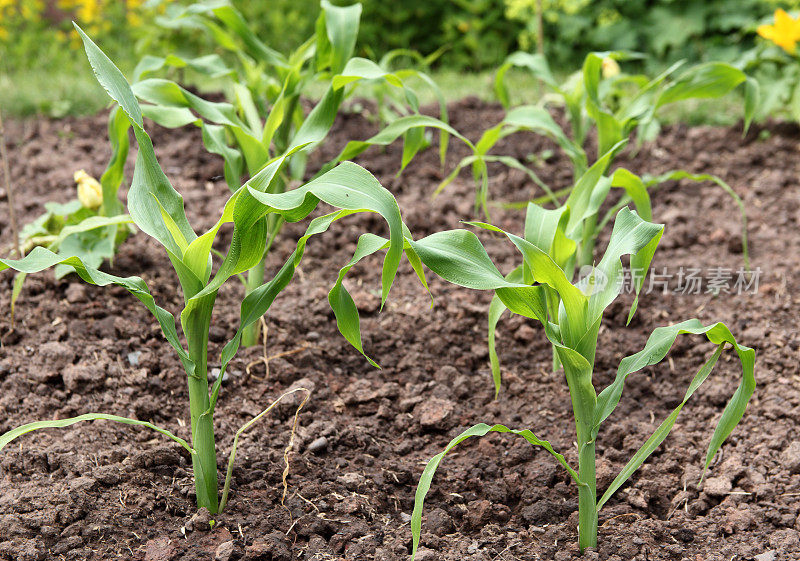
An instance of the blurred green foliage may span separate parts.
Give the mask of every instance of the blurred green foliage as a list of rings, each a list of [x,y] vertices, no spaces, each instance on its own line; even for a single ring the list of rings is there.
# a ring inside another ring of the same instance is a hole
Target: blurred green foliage
[[[42,112],[55,116],[91,111],[106,103],[103,93],[90,78],[91,74],[80,55],[69,22],[73,19],[92,32],[127,73],[142,55],[172,53],[188,57],[210,52],[213,42],[200,30],[175,33],[153,24],[156,17],[170,18],[170,10],[190,4],[189,0],[0,0],[0,101],[9,113],[24,114]],[[589,51],[630,50],[645,54],[640,70],[652,73],[679,59],[735,61],[763,42],[754,34],[757,24],[770,17],[777,6],[791,11],[800,9],[800,0],[542,0],[545,54],[558,75],[573,72]],[[426,54],[443,49],[435,64],[441,72],[486,72],[497,68],[508,54],[517,50],[535,51],[537,38],[536,0],[405,0],[401,2],[362,0],[363,14],[356,55],[377,59],[390,50],[407,47]],[[319,0],[270,0],[266,2],[231,0],[263,41],[280,52],[290,52],[312,33],[319,10]],[[333,0],[337,5],[349,5],[354,0]],[[761,73],[780,76],[780,70]]]
[[[733,61],[755,44],[755,25],[779,7],[789,10],[800,8],[799,0],[541,0],[543,13],[545,51],[554,67],[572,68],[588,51],[621,50],[637,51],[646,55],[647,67],[658,68],[681,59],[686,59],[693,62],[714,60]],[[517,36],[521,50],[533,51],[536,39],[535,7],[537,0],[505,0],[507,5],[506,17],[526,26]]]

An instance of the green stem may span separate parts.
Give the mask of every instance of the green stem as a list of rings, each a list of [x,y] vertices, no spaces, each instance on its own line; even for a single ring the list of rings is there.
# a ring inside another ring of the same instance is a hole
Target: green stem
[[[557,292],[550,287],[546,287],[545,293],[548,313],[551,322],[558,323],[558,313],[560,301],[560,298]],[[562,365],[555,347],[554,345],[552,348],[553,363],[553,373],[557,372]]]
[[[585,428],[579,431],[579,477],[580,481],[579,488],[579,549],[582,553],[586,547],[597,547],[598,518],[596,488],[595,440],[587,441],[589,430]]]
[[[597,213],[596,214],[586,219],[583,229],[583,233],[578,264],[578,268],[584,266],[593,264],[593,256],[596,239]]]
[[[188,352],[194,364],[194,371],[188,378],[192,440],[192,446],[196,452],[192,457],[198,508],[206,507],[212,514],[218,512],[218,495],[217,466],[213,419],[210,409],[207,356],[208,348],[208,335],[212,309],[216,294],[209,296],[208,305],[199,306],[203,309],[192,315],[183,326],[187,337]]]
[[[253,268],[248,271],[246,284],[246,295],[249,294],[264,283],[264,274],[266,258],[284,222],[284,217],[274,214],[270,214],[267,218],[268,237],[263,257],[259,263]],[[245,328],[242,338],[242,345],[246,347],[257,345],[260,332],[260,323],[256,322]]]
[[[254,290],[263,284],[265,272],[265,264],[267,252],[265,251],[264,255],[257,265],[250,269],[247,273],[247,279],[245,287],[245,292],[247,296]],[[243,330],[242,339],[242,346],[247,347],[257,345],[260,332],[260,322],[255,322]]]

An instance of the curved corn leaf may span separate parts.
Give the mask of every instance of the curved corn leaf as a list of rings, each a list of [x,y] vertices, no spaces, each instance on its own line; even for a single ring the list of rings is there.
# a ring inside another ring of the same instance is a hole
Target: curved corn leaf
[[[335,6],[327,0],[322,0],[321,4],[322,12],[319,18],[324,21],[325,35],[318,33],[317,51],[318,63],[318,69],[329,68],[332,73],[336,74],[341,73],[354,51],[357,38],[362,7],[359,3],[344,7]],[[323,54],[327,55],[324,67],[320,67]],[[328,39],[321,44],[320,38]]]
[[[515,108],[509,111],[501,123],[510,130],[503,131],[503,136],[522,130],[529,130],[546,136],[556,142],[570,159],[576,169],[585,169],[587,162],[586,152],[576,143],[569,139],[562,129],[553,119],[550,113],[543,107],[527,105]]]
[[[157,162],[151,141],[143,127],[142,112],[130,86],[120,71],[85,33],[75,23],[75,27],[82,38],[87,55],[98,80],[108,93],[110,97],[116,101],[129,118],[139,145],[133,180],[128,193],[128,210],[136,225],[143,231],[160,242],[170,252],[177,255],[182,255],[178,240],[174,238],[171,230],[178,230],[185,241],[191,242],[196,236],[188,222],[183,206],[183,199],[171,185]],[[171,229],[164,221],[164,215],[169,216],[176,229]]]
[[[668,181],[673,180],[677,181],[685,179],[696,182],[707,181],[713,182],[725,191],[734,201],[739,208],[742,224],[742,234],[741,232],[743,258],[746,268],[750,269],[747,227],[747,219],[746,208],[742,199],[733,189],[730,185],[717,176],[709,174],[693,174],[683,170],[674,170],[658,176],[648,179],[647,184],[649,186],[656,185]]]
[[[464,142],[471,150],[475,149],[474,145],[465,137],[444,121],[425,115],[410,115],[395,120],[371,138],[361,141],[349,141],[337,156],[323,168],[323,172],[339,162],[350,160],[362,153],[372,146],[387,146],[403,135],[414,129],[435,128]],[[409,161],[414,154],[404,156],[404,165]],[[402,164],[401,171],[406,167]]]
[[[132,74],[134,82],[142,80],[145,76],[159,71],[166,67],[175,68],[189,68],[194,71],[212,78],[217,78],[234,73],[233,69],[227,66],[224,60],[217,54],[213,54],[202,56],[195,58],[182,58],[173,54],[171,54],[166,57],[158,57],[150,55],[145,55],[137,64]]]
[[[494,87],[495,93],[500,101],[507,110],[510,106],[510,100],[505,82],[505,74],[513,67],[523,68],[531,71],[533,76],[554,90],[559,92],[559,86],[552,74],[545,57],[541,54],[533,54],[519,51],[509,55],[496,73],[494,81]]]
[[[592,435],[596,438],[601,423],[611,414],[620,400],[626,379],[629,375],[661,361],[681,334],[705,335],[708,340],[717,345],[717,349],[693,379],[682,401],[638,451],[611,484],[598,503],[598,510],[621,487],[668,435],[684,405],[709,375],[726,344],[730,344],[738,355],[742,368],[742,380],[722,413],[708,446],[704,467],[705,472],[721,446],[742,418],[748,402],[755,389],[755,350],[738,344],[728,328],[720,322],[706,327],[695,318],[672,326],[656,328],[642,350],[623,359],[620,364],[615,380],[598,396]]]
[[[83,421],[108,420],[130,425],[147,427],[171,439],[179,444],[191,454],[195,453],[192,447],[183,439],[162,428],[156,426],[149,422],[113,415],[98,413],[89,413],[70,418],[46,421],[37,421],[23,425],[0,435],[0,451],[12,441],[19,437],[32,431],[51,428],[64,428]]]
[[[490,432],[509,433],[521,436],[532,445],[542,447],[555,457],[559,463],[567,471],[574,481],[579,482],[578,475],[569,465],[563,455],[556,453],[548,441],[539,439],[536,435],[529,430],[515,430],[499,424],[492,426],[481,423],[466,430],[452,440],[443,451],[435,456],[429,461],[420,478],[415,495],[415,501],[411,519],[412,541],[412,561],[415,557],[420,542],[422,518],[422,513],[425,498],[430,488],[433,477],[439,465],[446,454],[456,446],[468,438],[476,436],[481,438]]]
[[[496,351],[496,328],[503,313],[508,309],[498,295],[494,294],[490,305],[488,315],[488,330],[487,341],[490,360],[490,365],[493,381],[495,388],[495,400],[499,396],[502,379],[500,368],[499,358]],[[512,282],[521,283],[523,279],[523,269],[521,265],[515,269],[505,277],[507,281]]]
[[[128,131],[130,127],[130,122],[126,114],[116,106],[109,115],[108,134],[112,152],[108,165],[100,178],[103,198],[102,211],[105,216],[112,216],[122,213],[123,209],[117,195],[120,186],[124,178],[124,166],[128,156],[129,146]]]
[[[678,101],[695,98],[715,98],[722,97],[747,80],[746,74],[740,70],[728,64],[716,62],[710,62],[691,67],[661,93],[656,102],[657,107]]]

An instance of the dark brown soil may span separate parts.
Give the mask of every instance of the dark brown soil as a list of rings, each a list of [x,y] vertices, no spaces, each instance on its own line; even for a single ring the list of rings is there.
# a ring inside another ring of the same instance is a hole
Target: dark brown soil
[[[240,351],[216,411],[222,474],[234,431],[290,386],[307,386],[314,394],[302,414],[285,507],[280,505],[282,460],[294,408],[286,404],[240,440],[230,504],[211,530],[195,519],[192,531],[182,531],[195,513],[189,461],[179,447],[147,430],[101,422],[30,434],[0,453],[0,558],[6,560],[83,559],[258,559],[279,561],[339,559],[397,561],[409,558],[411,536],[408,522],[416,484],[425,462],[462,429],[480,421],[532,429],[575,463],[571,405],[562,375],[550,372],[550,351],[538,328],[519,318],[505,319],[499,332],[505,382],[499,401],[493,400],[485,338],[487,293],[470,292],[431,278],[435,308],[405,265],[383,312],[378,314],[378,266],[361,266],[347,281],[362,312],[366,350],[384,366],[373,370],[338,334],[325,296],[338,268],[350,257],[358,232],[382,227],[377,219],[358,217],[311,242],[301,273],[270,309],[268,350],[269,372],[258,362],[260,347]],[[642,298],[636,320],[625,329],[626,306],[616,303],[606,316],[597,361],[596,385],[608,385],[622,356],[638,351],[654,327],[692,317],[726,322],[743,343],[756,347],[758,389],[743,421],[724,446],[705,483],[697,485],[710,432],[740,377],[736,360],[725,359],[687,407],[669,439],[601,513],[600,548],[582,559],[620,560],[762,561],[800,558],[800,386],[798,329],[800,256],[800,133],[790,126],[773,127],[742,136],[740,129],[673,127],[622,165],[638,172],[657,173],[678,167],[721,175],[745,200],[749,214],[752,263],[763,271],[756,295],[651,294]],[[7,313],[0,321],[0,433],[29,421],[100,411],[147,419],[188,439],[188,396],[181,366],[146,310],[122,289],[99,289],[45,273],[28,278],[12,333]],[[421,561],[576,560],[577,491],[550,456],[506,435],[496,435],[464,445],[443,462],[427,500]],[[7,125],[7,140],[23,223],[38,215],[44,201],[72,198],[72,172],[80,168],[99,176],[109,155],[103,115],[91,119],[17,122]],[[740,268],[743,262],[738,244],[739,218],[733,203],[717,186],[684,182],[667,185],[654,195],[654,216],[668,225],[654,267]],[[630,379],[618,409],[601,430],[598,469],[603,488],[679,400],[709,350],[708,344],[689,338],[679,340],[669,360]],[[359,161],[396,194],[409,226],[417,238],[472,217],[472,184],[466,174],[433,202],[429,195],[443,175],[434,151],[427,151],[396,179],[401,148],[368,151]],[[184,195],[190,220],[198,230],[212,224],[227,194],[220,161],[204,152],[196,131],[154,132],[155,145],[167,175]],[[163,307],[179,310],[180,298],[166,255],[141,233],[126,241],[111,269],[118,275],[141,274]],[[473,138],[502,116],[501,108],[467,100],[451,107],[455,127]],[[232,282],[220,295],[212,334],[212,357],[235,331],[241,288]],[[538,193],[520,172],[496,169],[490,186],[495,199],[520,201]],[[331,157],[349,139],[367,137],[375,129],[359,115],[342,116],[324,156]],[[509,137],[497,151],[522,158],[553,146],[530,134]],[[571,178],[566,159],[555,154],[536,170],[553,187],[565,187]],[[497,263],[507,270],[517,259],[510,245],[485,236]],[[290,251],[303,225],[288,227],[269,264],[274,268]],[[521,211],[496,210],[493,221],[513,231],[521,231]],[[8,310],[11,274],[0,275],[0,309]],[[448,166],[465,153],[454,141]],[[8,220],[3,217],[0,236],[10,243]],[[4,191],[0,197],[0,217],[9,215]]]

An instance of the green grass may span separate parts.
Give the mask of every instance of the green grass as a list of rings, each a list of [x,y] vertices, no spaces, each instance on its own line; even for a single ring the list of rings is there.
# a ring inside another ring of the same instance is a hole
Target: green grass
[[[91,115],[108,105],[108,97],[93,77],[88,65],[75,63],[58,69],[24,70],[0,74],[0,106],[6,116],[25,117],[37,115],[43,115],[51,117],[63,117],[69,115]]]

